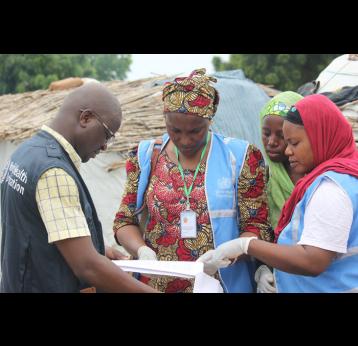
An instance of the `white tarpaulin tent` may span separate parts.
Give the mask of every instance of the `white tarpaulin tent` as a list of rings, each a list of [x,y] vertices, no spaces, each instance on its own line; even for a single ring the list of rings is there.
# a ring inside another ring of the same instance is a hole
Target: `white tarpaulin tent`
[[[320,85],[317,93],[332,92],[343,87],[348,86],[358,86],[358,58],[355,58],[356,54],[345,54],[338,57],[331,62],[319,75],[315,81],[319,81]]]
[[[325,95],[331,98],[338,94],[344,87],[349,87],[353,88],[358,86],[358,54],[344,54],[335,59],[320,73],[315,82],[319,82],[319,87],[316,93],[326,93]],[[340,109],[352,126],[353,131],[356,143],[358,148],[358,101],[356,98],[352,98],[350,102],[339,105]]]

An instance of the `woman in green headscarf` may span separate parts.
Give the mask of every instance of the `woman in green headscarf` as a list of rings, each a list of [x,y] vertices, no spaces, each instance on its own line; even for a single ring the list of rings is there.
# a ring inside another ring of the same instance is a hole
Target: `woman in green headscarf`
[[[263,108],[260,113],[260,126],[262,130],[262,140],[265,150],[264,154],[268,170],[268,180],[267,189],[271,226],[276,228],[281,211],[285,202],[293,192],[294,184],[303,176],[294,172],[289,165],[288,157],[284,154],[287,145],[284,140],[282,128],[284,120],[282,117],[286,115],[291,106],[304,97],[292,91],[286,91],[277,95],[268,102]],[[255,274],[255,280],[257,283],[257,293],[266,293],[275,292],[274,278],[272,273],[266,265],[261,265],[257,270]]]
[[[290,107],[304,97],[292,91],[286,91],[277,95],[266,104],[260,113],[260,124],[262,131],[262,140],[265,150],[265,159],[268,166],[268,192],[271,226],[275,228],[277,224],[282,208],[285,202],[291,194],[295,183],[301,176],[296,174],[292,170],[289,164],[288,157],[284,154],[286,146],[283,136],[282,128],[283,124],[283,116],[286,116]]]

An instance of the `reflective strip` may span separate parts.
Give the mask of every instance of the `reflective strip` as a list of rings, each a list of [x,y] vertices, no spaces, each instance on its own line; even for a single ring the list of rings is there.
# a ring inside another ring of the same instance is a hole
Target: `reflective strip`
[[[236,181],[235,181],[236,179],[236,159],[233,153],[230,151],[231,168],[232,170],[232,182],[235,187]]]
[[[205,195],[207,203],[207,207],[209,212],[209,215],[210,223],[212,227],[212,233],[213,239],[214,249],[216,248],[215,235],[214,224],[211,220],[212,218],[212,214],[210,211],[209,199],[208,196],[207,185],[206,183],[204,184],[205,188]],[[213,134],[211,138],[210,146],[207,158],[205,174],[205,182],[207,181],[207,177],[209,166],[210,160],[209,160],[211,156],[213,145],[214,140],[216,140],[213,132],[212,131]],[[220,269],[217,272],[219,276],[219,280],[224,289],[225,294],[229,292],[226,285],[222,277]]]
[[[247,151],[249,144],[250,143],[246,143],[246,147],[244,152],[245,154],[242,161],[240,166],[238,172],[236,172],[236,157],[232,152],[228,146],[227,146],[230,156],[232,172],[232,182],[235,190],[234,193],[233,205],[232,208],[235,209],[237,208],[237,203],[236,198],[238,191],[236,191],[236,184],[237,184],[246,159]],[[226,145],[233,139],[229,137],[225,137],[223,141]]]
[[[244,165],[246,160],[247,152],[249,145],[249,143],[246,143],[246,147],[244,153],[246,154],[243,157],[243,158],[240,169],[239,170],[238,175],[240,176]]]
[[[237,213],[237,210],[235,209],[228,209],[226,210],[219,210],[211,211],[209,212],[211,217],[212,218],[229,217],[235,217]]]
[[[152,140],[149,146],[148,147],[146,154],[148,157],[151,157],[151,152],[152,154],[155,143],[155,140]]]
[[[141,146],[144,145],[144,142],[140,142],[138,148],[137,157],[138,155],[138,164],[141,171],[142,171],[142,161]],[[145,153],[143,153],[143,154],[146,158],[152,150],[153,152],[153,148],[154,146],[155,140],[151,140],[151,141]]]
[[[236,188],[236,159],[232,152],[230,151],[229,150],[230,156],[231,165],[232,175],[232,181],[233,189],[235,190]],[[238,191],[234,191],[234,195],[232,207],[234,210],[236,207],[236,196],[237,192]]]
[[[351,247],[353,248],[349,248],[347,252],[348,253],[346,253],[339,257],[340,260],[347,257],[351,256],[356,255],[358,254],[358,247]]]
[[[233,139],[230,137],[224,137],[223,140],[224,143],[227,144]]]
[[[300,221],[301,211],[301,206],[299,205],[297,209],[298,210],[295,210],[291,223],[292,221],[292,240],[294,244],[297,244],[298,240],[298,234]]]
[[[343,293],[358,293],[358,287],[354,288],[353,288],[346,291],[341,292]]]
[[[168,136],[165,141],[162,142],[162,145],[160,151],[161,153],[169,141],[170,139],[170,137]]]

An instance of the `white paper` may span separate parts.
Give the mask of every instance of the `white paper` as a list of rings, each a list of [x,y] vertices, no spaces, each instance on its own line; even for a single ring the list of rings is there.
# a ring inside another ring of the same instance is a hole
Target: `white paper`
[[[193,289],[193,293],[223,293],[223,289],[219,281],[203,272],[200,273],[196,275]]]
[[[221,286],[219,281],[203,272],[204,266],[202,262],[176,261],[160,261],[138,260],[114,260],[112,261],[124,271],[135,272],[146,274],[171,276],[187,278],[195,278],[193,290],[193,293],[223,293],[223,289]]]

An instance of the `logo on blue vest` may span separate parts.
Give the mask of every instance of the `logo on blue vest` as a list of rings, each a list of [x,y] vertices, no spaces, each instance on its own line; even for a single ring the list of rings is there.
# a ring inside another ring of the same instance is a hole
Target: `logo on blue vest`
[[[231,186],[231,179],[229,178],[223,177],[218,179],[218,187],[221,189],[229,189]]]

